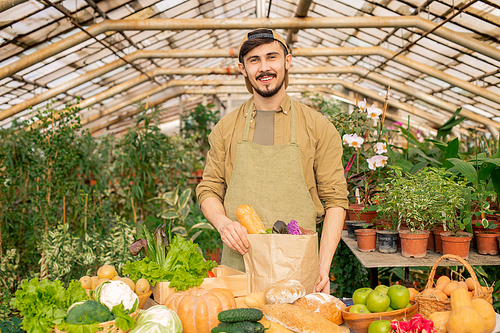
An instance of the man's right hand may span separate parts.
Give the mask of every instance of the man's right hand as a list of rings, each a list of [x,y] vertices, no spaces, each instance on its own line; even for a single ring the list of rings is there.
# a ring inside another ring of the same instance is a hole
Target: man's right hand
[[[249,244],[246,236],[247,234],[247,229],[238,222],[231,221],[222,225],[217,229],[221,236],[222,241],[232,249],[238,252],[243,255],[248,251]]]

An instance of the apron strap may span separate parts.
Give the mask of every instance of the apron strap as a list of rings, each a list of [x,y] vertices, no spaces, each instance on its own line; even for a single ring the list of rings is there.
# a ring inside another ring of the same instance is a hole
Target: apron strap
[[[252,120],[253,106],[254,105],[253,100],[252,100],[249,106],[249,108],[247,112],[246,119],[243,136],[243,141],[248,141],[249,132],[251,120]]]
[[[250,125],[252,119],[253,109],[253,104],[254,106],[253,99],[250,103],[249,108],[247,112],[244,130],[243,137],[243,141],[248,141]],[[291,109],[291,143],[296,143],[296,117],[293,102],[290,97]]]

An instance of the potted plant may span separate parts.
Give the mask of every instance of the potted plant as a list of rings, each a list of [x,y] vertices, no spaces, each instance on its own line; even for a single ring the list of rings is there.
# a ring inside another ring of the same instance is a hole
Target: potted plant
[[[454,254],[464,259],[468,258],[470,243],[472,238],[471,207],[471,188],[467,186],[465,182],[459,179],[455,176],[450,176],[443,179],[441,184],[442,198],[439,205],[435,209],[437,214],[442,218],[445,232],[441,233],[442,250],[444,254]]]
[[[401,239],[402,255],[406,257],[424,257],[426,254],[429,232],[433,226],[440,222],[442,214],[440,207],[447,198],[442,193],[442,188],[446,179],[446,175],[445,171],[437,168],[426,167],[414,174],[403,172],[399,167],[394,167],[390,177],[390,181],[386,186],[386,192],[380,196],[378,207],[378,212],[380,216],[384,216],[393,222],[389,225],[391,230],[399,230],[399,235]],[[406,225],[407,230],[403,230],[402,225]],[[418,244],[418,248],[413,247]]]

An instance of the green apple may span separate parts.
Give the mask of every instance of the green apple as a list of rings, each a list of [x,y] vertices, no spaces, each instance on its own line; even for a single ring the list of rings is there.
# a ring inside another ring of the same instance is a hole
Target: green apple
[[[366,305],[362,304],[353,304],[349,309],[349,313],[370,313]]]
[[[394,309],[400,309],[404,308],[409,304],[410,298],[410,294],[407,288],[401,285],[394,285],[389,288],[387,295],[390,299],[390,306]]]
[[[387,294],[387,293],[389,289],[389,287],[384,285],[379,285],[373,290],[375,290],[379,291],[385,294]]]
[[[366,304],[368,308],[372,313],[375,312],[385,312],[386,310],[390,305],[391,301],[389,297],[385,294],[381,292],[374,290],[368,296],[367,301],[366,299]]]
[[[390,325],[391,325],[390,321],[386,320],[378,320],[371,322],[368,328],[368,333],[388,333],[391,329]]]
[[[356,290],[353,294],[353,303],[356,304],[365,304],[366,306],[366,300],[368,296],[373,290],[372,288],[367,287],[365,288],[360,288]]]
[[[394,309],[389,306],[386,310],[385,312],[393,311]]]

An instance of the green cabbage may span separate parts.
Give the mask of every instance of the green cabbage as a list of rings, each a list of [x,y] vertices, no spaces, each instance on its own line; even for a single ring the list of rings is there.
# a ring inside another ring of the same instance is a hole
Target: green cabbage
[[[157,305],[145,310],[140,310],[136,320],[136,327],[128,333],[182,333],[183,329],[180,319],[174,311],[163,305]]]

